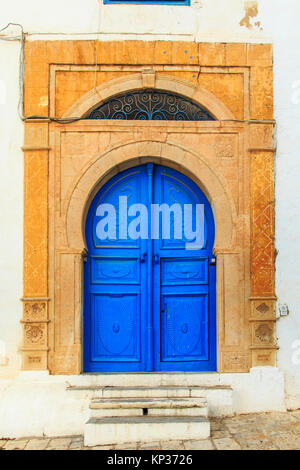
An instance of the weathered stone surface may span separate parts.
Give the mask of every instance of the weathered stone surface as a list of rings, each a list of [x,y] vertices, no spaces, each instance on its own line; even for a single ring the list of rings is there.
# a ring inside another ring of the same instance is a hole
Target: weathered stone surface
[[[213,442],[217,450],[240,450],[241,448],[241,446],[232,438],[223,438],[219,439],[213,439]]]
[[[84,447],[85,450],[113,450],[116,448],[113,446],[97,446],[90,448]]]
[[[70,438],[57,438],[55,439],[51,439],[47,448],[47,450],[56,449],[63,450],[67,450],[69,447],[72,441],[72,439]]]
[[[239,437],[237,434],[235,437],[236,440],[240,445],[243,450],[276,450],[277,448],[275,444],[271,442],[272,441],[265,436],[263,435],[248,435],[248,437],[246,433],[242,435],[245,437]]]
[[[5,450],[24,450],[28,442],[28,440],[10,440],[8,441],[7,441],[4,447]]]
[[[110,450],[114,449],[123,450],[133,450],[137,449],[144,450],[158,450],[162,449],[169,450],[210,450],[214,449],[221,450],[276,450],[274,449],[300,450],[300,435],[297,431],[299,427],[300,420],[298,419],[299,412],[278,413],[265,413],[237,416],[231,418],[220,420],[213,419],[211,423],[213,435],[212,439],[200,440],[157,441],[147,442],[134,442],[115,445],[95,446],[91,448],[95,450]],[[5,450],[39,448],[45,448],[51,450],[57,449],[84,450],[92,449],[89,447],[84,447],[83,442],[83,436],[77,436],[72,438],[34,439],[0,440],[0,449],[2,445]],[[255,425],[259,431],[254,432]]]
[[[198,440],[200,441],[194,440],[196,441],[184,441],[184,446],[185,450],[214,450],[214,447],[211,441],[212,440]]]
[[[222,430],[212,430],[211,433],[211,437],[217,439],[223,438],[230,437],[230,434],[228,430],[224,429]]]
[[[143,444],[142,443],[139,447],[139,450],[157,450],[161,449],[161,445],[159,441],[153,441],[155,442],[151,442]]]
[[[5,445],[7,442],[7,440],[1,439],[0,440],[0,449],[2,449]]]
[[[300,420],[300,410],[296,410],[291,412],[292,416],[293,416]]]
[[[136,442],[134,443],[119,444],[112,447],[115,449],[116,450],[136,450],[138,448],[138,444]]]
[[[25,448],[25,450],[45,450],[48,445],[49,441],[49,439],[30,439],[28,443]]]
[[[300,450],[300,436],[298,435],[294,435],[291,433],[285,432],[287,433],[282,433],[275,436],[273,436],[272,440],[277,447],[281,450]]]
[[[70,443],[69,449],[71,450],[75,450],[79,448],[82,448],[84,444],[84,440],[82,436],[77,436],[79,437],[72,438],[71,445]]]
[[[161,450],[184,450],[185,448],[183,441],[170,441],[166,442],[161,442]]]

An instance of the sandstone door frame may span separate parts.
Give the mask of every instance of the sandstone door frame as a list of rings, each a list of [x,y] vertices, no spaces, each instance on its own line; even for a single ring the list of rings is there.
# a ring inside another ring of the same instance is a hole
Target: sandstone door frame
[[[63,116],[67,118],[79,115],[83,120],[66,125],[38,120],[26,124],[24,152],[25,156],[24,317],[23,368],[27,370],[49,370],[53,374],[78,374],[82,372],[82,348],[83,264],[86,251],[83,229],[88,206],[94,195],[102,184],[121,170],[150,161],[175,168],[194,180],[208,197],[214,213],[216,228],[215,254],[217,258],[217,316],[218,372],[246,372],[254,365],[274,365],[276,352],[273,279],[259,258],[261,254],[260,239],[264,222],[260,218],[268,211],[270,222],[268,237],[272,237],[273,190],[273,122],[266,120],[237,120],[220,99],[201,87],[184,80],[141,67],[140,72],[106,82],[80,97]],[[147,88],[163,90],[177,93],[194,100],[214,114],[218,121],[202,122],[166,122],[94,121],[84,119],[88,112],[108,98],[119,93]],[[49,92],[51,109],[56,90],[50,87]],[[268,266],[274,264],[272,257],[267,259]]]

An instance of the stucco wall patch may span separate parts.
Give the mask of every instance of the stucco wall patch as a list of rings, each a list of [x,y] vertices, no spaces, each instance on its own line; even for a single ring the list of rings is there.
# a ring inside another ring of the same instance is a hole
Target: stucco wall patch
[[[245,11],[245,15],[239,24],[249,29],[257,28],[262,31],[261,23],[259,20],[255,20],[256,17],[257,19],[258,13],[258,2],[256,1],[246,1],[244,7]]]

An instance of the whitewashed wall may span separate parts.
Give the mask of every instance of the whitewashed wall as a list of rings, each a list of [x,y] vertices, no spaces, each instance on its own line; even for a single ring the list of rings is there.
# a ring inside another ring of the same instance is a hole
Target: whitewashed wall
[[[300,407],[300,247],[299,240],[300,218],[300,192],[299,188],[300,160],[299,126],[300,120],[300,68],[299,27],[300,3],[296,0],[258,0],[259,12],[257,18],[248,18],[251,25],[258,21],[262,24],[248,28],[239,24],[245,15],[245,0],[192,0],[192,7],[167,6],[103,5],[97,0],[11,0],[1,4],[0,29],[10,22],[21,23],[30,40],[39,39],[86,39],[95,37],[95,33],[100,32],[102,40],[123,39],[145,39],[250,42],[274,42],[275,100],[275,117],[277,121],[276,190],[276,246],[278,250],[276,278],[276,290],[280,303],[288,303],[290,316],[278,321],[278,339],[280,347],[278,354],[278,365],[285,374],[287,407]],[[0,378],[14,377],[19,369],[19,357],[21,305],[19,301],[22,294],[22,196],[23,192],[22,155],[20,149],[23,139],[23,128],[17,113],[19,95],[18,82],[19,43],[0,41],[0,246]]]
[[[0,41],[0,376],[9,376],[20,367],[20,356],[16,353],[21,340],[21,304],[20,299],[22,295],[22,243],[23,199],[23,154],[20,148],[23,140],[23,124],[18,117],[17,108],[19,93],[19,58],[20,48],[18,43]]]

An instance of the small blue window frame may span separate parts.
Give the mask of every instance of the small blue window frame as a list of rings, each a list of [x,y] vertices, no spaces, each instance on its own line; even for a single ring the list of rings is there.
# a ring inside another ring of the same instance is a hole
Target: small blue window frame
[[[190,6],[191,0],[103,0],[103,3],[107,5],[120,4],[125,4],[130,5],[128,4],[139,5],[143,4],[154,5],[169,5],[186,6]]]

